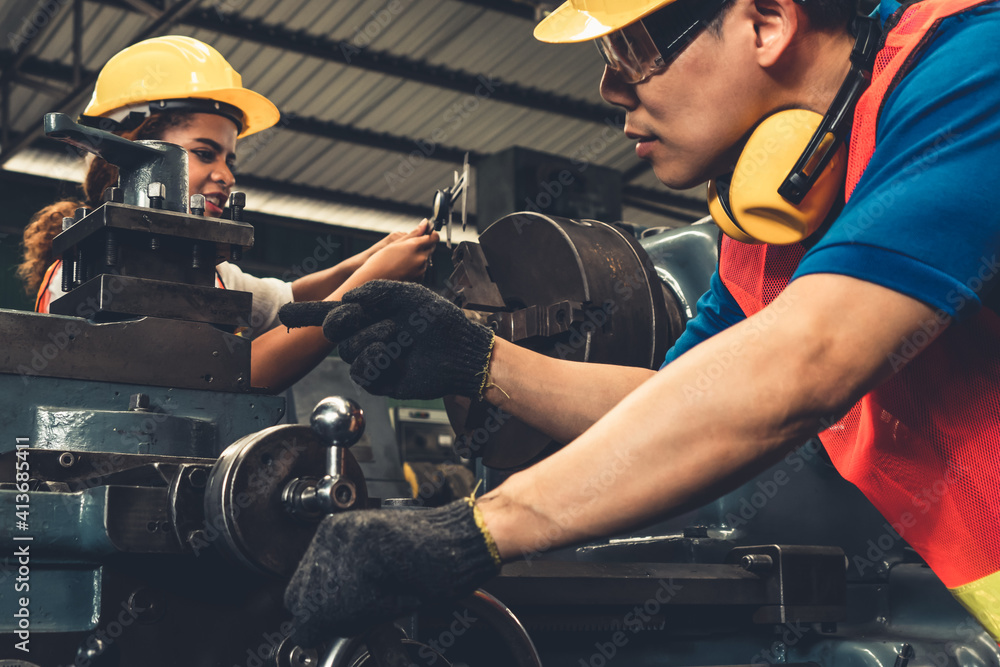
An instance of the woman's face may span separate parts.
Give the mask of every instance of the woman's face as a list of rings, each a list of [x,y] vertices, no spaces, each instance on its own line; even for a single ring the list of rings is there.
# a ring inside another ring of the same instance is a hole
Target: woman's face
[[[206,214],[212,217],[220,217],[234,184],[235,152],[237,129],[233,122],[222,116],[212,114],[194,113],[185,125],[169,128],[160,140],[182,146],[189,153],[189,194],[203,194],[206,199]]]

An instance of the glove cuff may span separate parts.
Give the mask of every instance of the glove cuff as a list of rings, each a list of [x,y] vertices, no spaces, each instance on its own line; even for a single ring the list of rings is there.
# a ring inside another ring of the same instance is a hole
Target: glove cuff
[[[494,332],[487,327],[470,322],[469,325],[461,337],[458,345],[448,352],[449,356],[448,362],[454,369],[454,393],[474,399],[481,399],[483,390],[487,382],[495,336]]]
[[[431,527],[430,535],[437,535],[445,541],[441,546],[444,552],[449,554],[450,566],[447,570],[445,580],[434,582],[434,590],[425,592],[430,597],[456,598],[470,594],[484,582],[499,572],[501,561],[495,541],[487,529],[480,510],[472,498],[463,498],[440,508],[428,510],[418,510]]]

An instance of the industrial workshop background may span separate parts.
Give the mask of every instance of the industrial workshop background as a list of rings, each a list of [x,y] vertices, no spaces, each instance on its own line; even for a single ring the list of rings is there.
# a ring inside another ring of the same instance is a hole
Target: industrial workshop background
[[[430,212],[434,190],[450,184],[467,151],[472,165],[469,211],[473,229],[456,237],[468,240],[499,216],[522,209],[607,220],[609,211],[636,227],[678,226],[706,214],[702,189],[674,193],[663,188],[620,131],[621,113],[600,100],[596,70],[601,58],[591,44],[555,47],[533,40],[531,33],[545,3],[498,0],[3,0],[0,4],[0,160],[4,213],[0,218],[0,308],[32,308],[14,274],[22,231],[32,213],[57,197],[74,195],[84,163],[64,146],[42,136],[42,114],[56,110],[76,116],[85,105],[100,67],[123,47],[154,35],[186,34],[214,45],[243,76],[243,84],[275,101],[283,115],[277,127],[243,141],[239,147],[238,188],[248,193],[248,220],[255,225],[256,243],[242,264],[254,274],[293,277],[300,271],[326,267],[366,246],[388,230],[406,229]],[[488,194],[500,200],[478,205],[484,184],[477,179],[485,159],[491,167]],[[441,281],[450,269],[449,252],[441,249],[432,280]],[[528,195],[511,183],[505,165],[530,182]]]

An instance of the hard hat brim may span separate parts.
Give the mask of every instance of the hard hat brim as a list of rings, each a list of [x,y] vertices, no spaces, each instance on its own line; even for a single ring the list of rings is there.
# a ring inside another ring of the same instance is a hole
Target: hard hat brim
[[[269,99],[260,94],[246,88],[214,90],[210,95],[206,95],[203,99],[209,99],[230,104],[240,109],[244,115],[244,126],[238,137],[240,139],[272,127],[280,121],[280,111]],[[196,93],[191,97],[201,98]]]
[[[535,27],[534,37],[540,41],[550,43],[572,43],[592,40],[606,35],[648,15],[675,1],[668,0],[660,3],[652,2],[639,7],[614,11],[585,11],[577,9],[570,0],[562,4]]]
[[[280,119],[280,111],[269,99],[260,94],[246,88],[230,88],[210,91],[203,94],[195,92],[181,99],[201,99],[227,103],[239,109],[243,115],[243,126],[238,136],[239,139],[267,129],[277,124]],[[86,116],[105,116],[121,108],[111,104],[99,105],[91,103],[82,114]]]

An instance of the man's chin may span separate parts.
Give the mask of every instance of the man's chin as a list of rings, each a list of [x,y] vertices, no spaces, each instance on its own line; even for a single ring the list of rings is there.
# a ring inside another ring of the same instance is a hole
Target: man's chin
[[[659,181],[667,187],[673,190],[685,190],[696,187],[709,179],[702,174],[680,173],[676,171],[665,171],[657,170],[654,166],[654,173]]]

